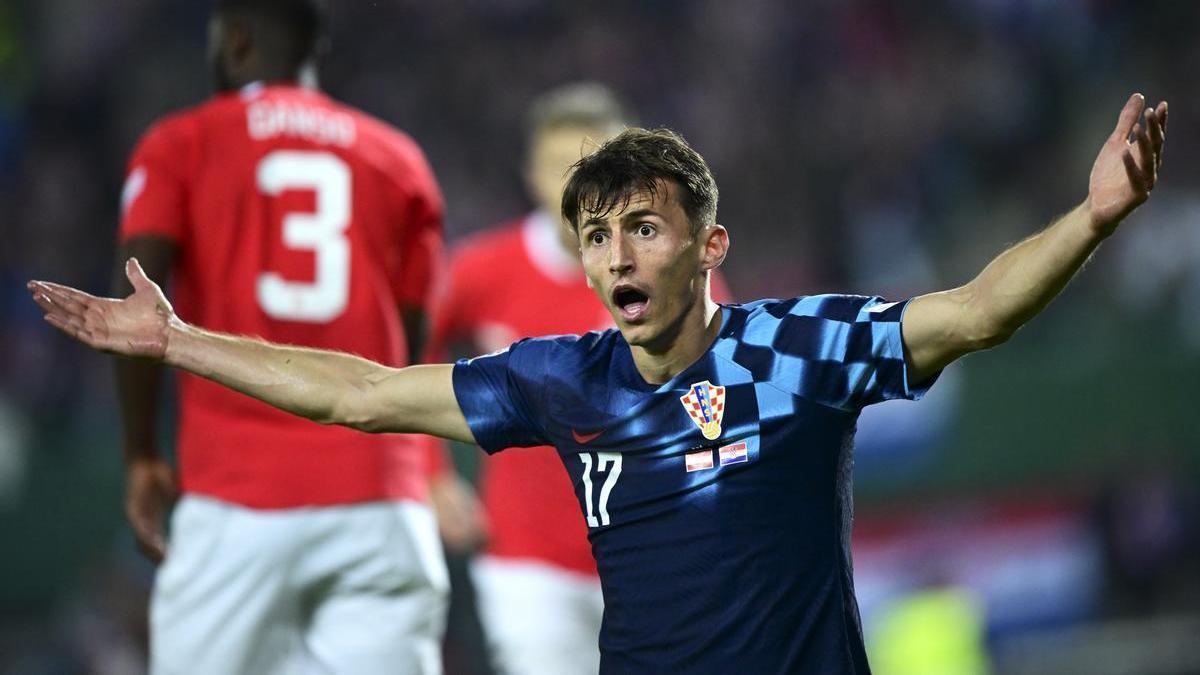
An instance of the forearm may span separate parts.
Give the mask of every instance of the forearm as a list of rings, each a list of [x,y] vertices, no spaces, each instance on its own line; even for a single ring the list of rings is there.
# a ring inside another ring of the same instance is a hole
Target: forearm
[[[158,384],[162,366],[149,362],[121,359],[115,362],[115,377],[123,427],[123,455],[126,463],[142,459],[152,459],[157,457],[156,429]]]
[[[965,288],[969,310],[981,336],[988,342],[1002,342],[1040,312],[1059,294],[1105,238],[1093,223],[1086,203],[1077,207],[1041,232],[1010,248],[995,259],[972,281]]]
[[[913,300],[904,315],[902,330],[910,376],[914,382],[924,381],[961,356],[1003,343],[1058,295],[1104,239],[1103,228],[1094,227],[1086,203],[1061,218],[1043,231],[1010,248],[996,258],[972,281],[958,288],[922,296]]]
[[[273,344],[254,339],[216,333],[178,322],[170,327],[164,363],[211,380],[285,411],[325,424],[348,422],[338,418],[339,404],[368,374],[382,366],[349,354]]]
[[[323,424],[336,424],[370,432],[423,433],[460,440],[473,440],[454,396],[449,365],[391,368],[350,354],[274,344],[252,339],[214,333],[175,321],[169,330],[164,362],[260,400],[272,406]]]

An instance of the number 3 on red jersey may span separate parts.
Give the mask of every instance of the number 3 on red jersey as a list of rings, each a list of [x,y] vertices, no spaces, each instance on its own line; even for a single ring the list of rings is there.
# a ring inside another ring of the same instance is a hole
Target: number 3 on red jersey
[[[349,293],[350,269],[350,245],[344,233],[351,221],[351,173],[346,163],[329,152],[277,150],[265,155],[257,167],[257,187],[266,196],[276,196],[287,190],[311,190],[315,192],[316,211],[309,213],[287,213],[282,222],[283,243],[287,248],[313,251],[315,258],[315,276],[312,282],[287,281],[277,273],[265,272],[258,277],[256,293],[258,303],[265,313],[275,319],[319,323],[331,321],[346,309]]]

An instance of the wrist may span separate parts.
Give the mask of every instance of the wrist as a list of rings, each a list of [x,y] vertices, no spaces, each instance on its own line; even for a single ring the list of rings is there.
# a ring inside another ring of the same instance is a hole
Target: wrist
[[[1097,243],[1112,235],[1121,221],[1121,218],[1114,218],[1098,214],[1089,195],[1077,209],[1080,214],[1082,220],[1086,225],[1090,233],[1096,237]]]
[[[140,445],[132,446],[128,445],[124,448],[123,455],[127,469],[159,462],[160,458],[156,447],[152,445]]]
[[[187,343],[194,338],[194,331],[192,327],[181,320],[173,314],[166,322],[163,332],[164,349],[161,360],[165,365],[177,366],[182,363],[182,355],[186,350]]]

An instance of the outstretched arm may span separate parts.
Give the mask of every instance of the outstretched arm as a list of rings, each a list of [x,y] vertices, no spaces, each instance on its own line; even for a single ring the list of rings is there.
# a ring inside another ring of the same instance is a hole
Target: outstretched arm
[[[452,386],[452,366],[447,364],[391,368],[349,354],[273,344],[257,340],[209,332],[184,323],[176,315],[158,286],[147,278],[136,260],[130,259],[125,270],[135,292],[123,300],[96,297],[62,285],[38,281],[28,283],[48,322],[90,347],[114,354],[156,360],[214,381],[286,411],[325,424],[338,424],[369,432],[403,432],[422,433],[473,443],[474,438],[458,405]]]
[[[1145,104],[1143,96],[1134,94],[1124,106],[1115,129],[1101,149],[1090,174],[1088,197],[1084,202],[1038,234],[1010,248],[991,262],[975,279],[962,287],[915,298],[905,312],[902,328],[910,375],[913,384],[923,382],[960,356],[1004,342],[1056,297],[1106,237],[1111,235],[1123,219],[1150,196],[1161,164],[1167,117],[1166,101],[1142,112]]]

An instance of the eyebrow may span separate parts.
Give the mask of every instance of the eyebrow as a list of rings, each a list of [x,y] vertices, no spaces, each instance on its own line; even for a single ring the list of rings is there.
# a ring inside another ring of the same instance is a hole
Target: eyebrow
[[[656,216],[662,218],[661,214],[654,210],[648,208],[644,208],[633,211],[624,214],[621,219],[624,223],[647,216]],[[586,227],[592,225],[602,225],[607,222],[607,218],[593,216],[584,221],[582,227]]]

